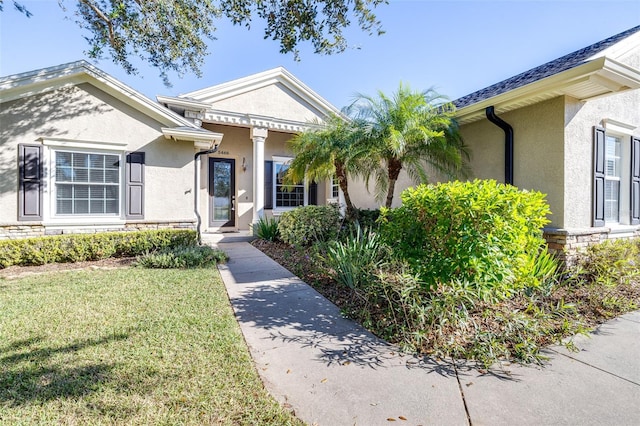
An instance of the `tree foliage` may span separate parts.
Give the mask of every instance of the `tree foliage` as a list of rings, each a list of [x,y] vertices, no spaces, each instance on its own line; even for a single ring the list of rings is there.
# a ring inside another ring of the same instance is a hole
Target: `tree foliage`
[[[88,57],[95,59],[107,56],[129,73],[137,73],[131,58],[139,58],[158,68],[163,79],[169,85],[167,72],[174,72],[181,76],[190,71],[201,76],[201,67],[208,52],[206,39],[215,40],[216,22],[225,19],[248,28],[257,20],[264,21],[264,38],[280,42],[280,53],[292,53],[299,59],[299,45],[310,41],[316,53],[331,54],[344,51],[348,47],[344,32],[355,20],[362,31],[371,34],[383,34],[381,25],[372,10],[388,0],[58,0],[64,10],[73,4],[77,23],[90,34],[84,38],[89,42]],[[14,7],[28,16],[32,15],[20,1],[13,1]],[[0,0],[0,12],[4,1]]]
[[[363,174],[363,162],[367,154],[366,146],[359,142],[362,138],[359,126],[342,116],[333,115],[328,117],[323,123],[316,122],[307,130],[294,136],[288,143],[295,157],[291,162],[284,178],[286,184],[294,184],[306,178],[310,181],[316,181],[335,178],[344,196],[348,216],[352,216],[355,210],[348,190],[348,178]]]
[[[401,83],[397,91],[390,97],[381,92],[376,96],[359,95],[351,108],[352,114],[363,127],[364,142],[369,146],[369,173],[366,177],[367,185],[371,176],[375,179],[376,198],[381,199],[385,197],[385,207],[391,207],[396,182],[402,169],[417,183],[427,183],[429,174],[427,166],[449,178],[467,176],[466,161],[469,156],[467,148],[464,144],[454,117],[455,107],[442,96],[432,89],[422,92],[413,90],[408,86]]]

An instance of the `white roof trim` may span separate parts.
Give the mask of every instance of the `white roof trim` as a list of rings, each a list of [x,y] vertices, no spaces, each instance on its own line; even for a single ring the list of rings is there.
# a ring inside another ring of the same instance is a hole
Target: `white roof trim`
[[[208,110],[204,116],[203,121],[209,123],[226,125],[249,128],[254,127],[263,127],[272,130],[287,133],[297,133],[308,129],[314,125],[312,123],[281,119],[277,118],[252,114],[246,114],[234,112],[218,110]]]
[[[315,92],[294,76],[283,67],[278,67],[273,69],[217,85],[180,95],[180,97],[193,99],[211,104],[274,84],[280,83],[305,101],[318,112],[320,116],[324,116],[330,113],[341,115],[339,109],[334,106]]]
[[[224,135],[220,133],[211,132],[207,130],[198,128],[183,128],[162,128],[162,131],[166,139],[190,141],[197,143],[202,142],[207,143],[211,146],[220,144]]]
[[[583,101],[609,95],[627,90],[640,88],[640,70],[606,57],[600,57],[583,64],[562,72],[456,110],[457,121],[461,124],[466,124],[485,118],[485,107],[494,106],[497,114],[503,113],[559,96],[567,95]]]
[[[0,102],[6,102],[54,90],[58,88],[73,86],[84,83],[88,83],[113,96],[126,104],[166,125],[196,127],[193,123],[159,104],[85,61],[79,61],[0,78]]]
[[[159,103],[171,106],[175,106],[190,110],[191,111],[203,112],[210,108],[210,104],[192,99],[179,97],[165,96],[158,95],[156,98]]]

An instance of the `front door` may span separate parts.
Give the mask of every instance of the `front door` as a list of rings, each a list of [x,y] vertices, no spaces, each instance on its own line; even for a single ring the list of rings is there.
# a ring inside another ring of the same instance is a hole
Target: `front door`
[[[235,160],[229,159],[209,158],[209,180],[210,216],[209,225],[212,227],[235,227]]]

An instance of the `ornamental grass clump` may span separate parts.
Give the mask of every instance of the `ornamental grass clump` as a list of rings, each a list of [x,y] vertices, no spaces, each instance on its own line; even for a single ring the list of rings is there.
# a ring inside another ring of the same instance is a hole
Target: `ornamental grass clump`
[[[206,246],[184,246],[180,247],[174,247],[144,254],[137,259],[136,265],[147,268],[155,268],[164,269],[179,268],[183,269],[190,268],[208,267],[228,260],[228,256],[223,251]]]
[[[467,282],[479,287],[492,289],[498,296],[509,297],[515,290],[541,285],[541,277],[535,272],[545,254],[542,227],[549,222],[546,216],[551,213],[543,193],[523,190],[491,180],[475,180],[471,182],[454,181],[435,185],[423,185],[405,190],[402,194],[402,207],[382,210],[380,232],[385,243],[392,248],[395,259],[407,263],[425,285],[431,287],[456,280]]]

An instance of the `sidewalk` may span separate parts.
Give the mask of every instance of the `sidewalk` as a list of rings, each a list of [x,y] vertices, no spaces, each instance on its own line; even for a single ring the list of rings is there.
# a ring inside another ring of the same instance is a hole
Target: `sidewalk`
[[[456,365],[449,361],[399,354],[397,349],[372,335],[355,323],[342,317],[338,308],[288,271],[246,242],[214,241],[203,235],[205,242],[216,244],[230,255],[230,261],[219,268],[239,323],[258,370],[271,394],[309,425],[390,425],[394,421],[409,425],[445,424],[450,425],[515,425],[579,424],[584,425],[640,425],[640,312],[631,313],[603,325],[591,338],[579,337],[575,341],[580,351],[574,354],[558,346],[546,350],[551,362],[544,368],[513,365],[483,374],[463,363]]]

